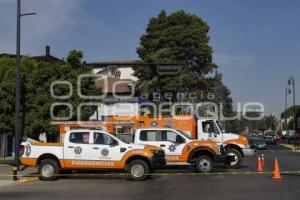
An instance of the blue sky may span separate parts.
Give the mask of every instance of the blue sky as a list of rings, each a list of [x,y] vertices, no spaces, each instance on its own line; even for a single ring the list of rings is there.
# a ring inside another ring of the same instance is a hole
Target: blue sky
[[[294,0],[285,1],[281,0],[226,0],[222,1],[214,0],[79,0],[23,0],[23,11],[33,11],[38,12],[38,16],[30,16],[22,19],[22,54],[35,55],[44,53],[44,44],[50,44],[53,56],[65,57],[70,49],[79,49],[83,51],[87,61],[122,60],[137,59],[136,49],[139,44],[139,38],[144,32],[149,19],[157,14],[164,8],[168,13],[182,9],[186,11],[199,16],[209,24],[210,28],[209,34],[214,52],[214,61],[219,67],[219,71],[223,73],[225,83],[231,90],[234,101],[243,103],[251,101],[263,102],[267,114],[274,113],[278,115],[284,107],[284,91],[289,74],[294,76],[299,86],[300,68],[300,1]],[[0,0],[0,52],[15,52],[15,0]],[[296,102],[299,103],[299,91],[296,87]]]

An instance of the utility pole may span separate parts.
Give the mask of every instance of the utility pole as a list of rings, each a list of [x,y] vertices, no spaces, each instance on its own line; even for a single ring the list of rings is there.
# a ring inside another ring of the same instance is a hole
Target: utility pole
[[[287,98],[289,90],[289,87],[286,87],[285,92],[285,122],[286,128],[285,126],[286,131],[288,131],[288,127],[287,114]]]
[[[296,134],[296,112],[295,97],[295,81],[293,76],[291,74],[290,78],[289,76],[288,85],[292,85],[293,93],[293,126],[294,134]]]
[[[20,66],[20,45],[21,37],[20,39],[21,33],[21,17],[24,16],[37,14],[35,13],[26,13],[22,14],[21,11],[21,0],[17,0],[17,28],[16,49],[16,92],[15,113],[15,130],[14,151],[14,160],[15,164],[13,168],[13,179],[17,181],[17,172],[19,168],[19,152],[18,150],[20,142],[21,132],[22,129],[21,124],[20,108],[21,94],[21,87]]]

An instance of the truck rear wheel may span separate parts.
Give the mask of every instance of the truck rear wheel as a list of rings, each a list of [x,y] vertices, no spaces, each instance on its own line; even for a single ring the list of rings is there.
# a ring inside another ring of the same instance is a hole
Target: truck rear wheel
[[[49,181],[56,180],[57,178],[57,174],[59,173],[60,169],[59,165],[58,165],[57,161],[56,161],[52,159],[44,159],[46,160],[42,160],[39,166],[38,171],[39,175],[39,179],[45,181]]]
[[[128,168],[127,168],[129,173],[128,178],[131,180],[138,181],[142,181],[148,178],[150,170],[149,164],[144,161],[139,159],[137,159],[132,161],[131,161],[128,166]]]
[[[198,172],[204,173],[208,173],[212,171],[213,170],[214,162],[211,157],[204,155],[202,155],[197,158],[195,162],[195,166]]]
[[[231,148],[226,151],[226,155],[229,155],[234,156],[234,161],[226,165],[229,167],[232,168],[239,168],[241,165],[243,158],[240,152],[236,149]]]

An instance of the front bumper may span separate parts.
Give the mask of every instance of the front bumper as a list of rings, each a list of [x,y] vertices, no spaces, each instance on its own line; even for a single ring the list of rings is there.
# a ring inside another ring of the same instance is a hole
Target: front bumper
[[[243,148],[242,151],[243,151],[243,155],[246,157],[255,156],[256,154],[256,150],[252,148]]]
[[[234,155],[219,155],[221,156],[216,156],[216,163],[230,163],[234,161]]]
[[[152,157],[153,158],[149,158],[150,166],[151,164],[151,169],[158,169],[163,168],[166,164],[166,159],[164,151],[162,151],[158,153],[154,153]]]

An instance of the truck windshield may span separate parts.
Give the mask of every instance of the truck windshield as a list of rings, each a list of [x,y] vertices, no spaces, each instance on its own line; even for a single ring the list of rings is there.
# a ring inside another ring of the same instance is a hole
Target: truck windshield
[[[221,132],[224,133],[225,131],[224,123],[221,121],[217,121],[217,125],[218,125]]]
[[[184,136],[189,139],[192,139],[190,135],[189,135],[183,131],[181,130],[176,130],[179,132]]]

